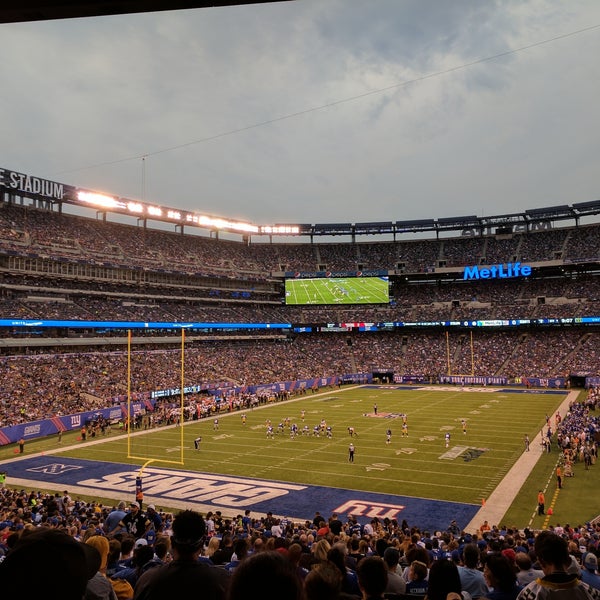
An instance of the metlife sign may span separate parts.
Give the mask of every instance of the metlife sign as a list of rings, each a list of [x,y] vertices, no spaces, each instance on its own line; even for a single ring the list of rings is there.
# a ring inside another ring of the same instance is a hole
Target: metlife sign
[[[469,280],[492,279],[505,279],[531,276],[532,270],[531,266],[523,265],[519,262],[511,263],[493,265],[488,267],[482,268],[476,265],[465,267],[463,274],[463,280]]]

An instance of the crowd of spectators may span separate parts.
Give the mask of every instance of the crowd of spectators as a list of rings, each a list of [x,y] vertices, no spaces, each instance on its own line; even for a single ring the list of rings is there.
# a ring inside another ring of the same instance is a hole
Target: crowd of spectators
[[[283,290],[277,286],[267,289],[221,289],[217,283],[199,285],[190,279],[188,283],[141,285],[105,281],[22,275],[4,272],[0,276],[0,319],[116,320],[136,320],[261,323],[266,322],[301,324],[336,322],[447,322],[506,319],[535,319],[597,316],[600,309],[600,278],[589,275],[577,279],[473,282],[438,285],[430,283],[394,283],[391,302],[383,305],[287,306],[282,304]]]
[[[184,234],[2,203],[0,216],[0,319],[113,320],[278,323],[294,324],[360,322],[455,322],[497,319],[556,319],[598,315],[600,308],[600,279],[586,268],[561,276],[512,280],[463,281],[458,279],[418,282],[402,273],[426,273],[434,269],[524,261],[550,265],[562,260],[565,265],[591,262],[600,250],[599,224],[497,236],[455,237],[374,242],[276,243],[257,241],[233,241],[199,235],[191,228]],[[298,307],[283,305],[283,272],[360,272],[370,270],[392,273],[392,301],[387,305]],[[12,332],[1,331],[3,338]]]
[[[5,592],[18,586],[24,596],[44,584],[46,592],[61,584],[66,599],[74,582],[51,573],[47,579],[42,575],[54,568],[58,559],[52,552],[73,551],[72,542],[88,544],[99,550],[101,558],[80,585],[88,590],[105,584],[108,592],[95,598],[125,598],[193,598],[199,589],[188,589],[192,583],[202,585],[203,594],[216,600],[235,600],[250,597],[319,600],[371,598],[427,598],[431,600],[506,600],[553,597],[535,593],[539,588],[571,590],[564,598],[600,598],[600,578],[597,571],[600,552],[600,526],[589,523],[563,526],[550,524],[542,530],[484,523],[477,531],[461,531],[453,520],[444,531],[425,531],[416,524],[375,517],[361,525],[353,515],[323,515],[316,511],[312,519],[296,521],[270,513],[254,516],[250,509],[236,515],[223,515],[220,510],[201,513],[188,509],[175,514],[162,511],[153,504],[145,506],[136,501],[111,505],[72,498],[68,490],[56,494],[2,488],[0,492],[0,572]],[[36,578],[15,578],[37,557]],[[291,579],[284,577],[281,569],[290,569]],[[45,543],[46,558],[39,556]],[[101,581],[92,580],[100,572]],[[31,545],[39,538],[40,547]]]
[[[510,235],[351,243],[264,243],[259,240],[238,242],[114,223],[3,203],[0,210],[0,258],[4,259],[0,282],[0,318],[9,319],[309,323],[453,321],[526,318],[535,319],[597,315],[600,308],[600,279],[592,274],[517,281],[423,283],[395,280],[391,305],[355,307],[282,307],[280,274],[290,272],[385,270],[396,273],[427,273],[434,269],[521,261],[546,264],[590,262],[600,254],[600,224]],[[562,545],[570,559],[556,569],[572,579],[548,580],[566,587],[579,577],[599,590],[597,567],[600,533],[599,525],[551,526],[544,533],[499,525],[469,533],[454,530],[430,532],[385,518],[362,525],[352,516],[320,515],[303,523],[267,516],[205,514],[200,527],[197,515],[184,514],[180,520],[151,506],[107,505],[70,498],[69,493],[49,494],[0,488],[0,559],[20,556],[19,543],[36,529],[62,533],[105,552],[97,573],[130,584],[119,589],[123,597],[152,598],[149,571],[185,557],[220,570],[211,580],[215,600],[241,600],[263,567],[284,579],[283,558],[298,579],[297,599],[382,597],[383,592],[429,593],[429,600],[445,599],[438,582],[457,579],[446,567],[455,565],[461,584],[446,591],[475,599],[535,598],[526,578],[553,576],[542,540]],[[187,385],[245,386],[379,371],[426,376],[432,381],[447,373],[505,376],[511,378],[568,377],[569,373],[599,374],[600,336],[597,331],[575,328],[459,332],[408,330],[402,332],[305,334],[292,337],[251,335],[252,339],[224,339],[200,335],[185,351],[185,376]],[[128,358],[125,349],[95,345],[76,351],[25,345],[0,357],[0,427],[106,407],[123,400],[129,375],[133,394],[178,387],[181,382],[181,348],[165,338],[135,349]],[[565,461],[588,461],[586,447],[599,426],[586,405],[573,405],[555,433]],[[206,416],[218,409],[215,398],[196,393],[186,400],[190,415]],[[157,406],[153,424],[167,423],[173,416],[166,402]],[[231,402],[258,402],[264,399],[241,392]],[[21,258],[22,274],[11,268],[8,258]],[[263,582],[258,594],[269,600],[268,584]],[[594,389],[587,397],[594,407],[598,400]],[[379,587],[379,573],[385,573],[385,588]],[[260,564],[260,555],[278,557]],[[5,329],[3,337],[22,335]]]
[[[302,334],[292,338],[260,339],[216,339],[191,340],[185,348],[183,367],[186,386],[210,389],[219,386],[247,388],[281,382],[309,381],[325,377],[343,379],[346,375],[381,373],[422,376],[433,383],[447,373],[506,376],[509,382],[531,378],[569,377],[569,373],[596,373],[600,354],[600,336],[596,333],[583,333],[578,337],[568,330],[523,333],[511,331],[494,333],[478,332],[447,335],[443,332],[380,332],[365,334]],[[135,398],[154,391],[178,388],[181,382],[181,342],[176,336],[168,346],[160,344],[133,345],[129,354],[125,342],[113,350],[81,348],[69,352],[41,348],[38,354],[0,356],[0,427],[38,420],[50,414],[58,416],[105,408],[123,401],[128,387]]]
[[[4,202],[0,206],[0,254],[2,259],[22,257],[21,269],[5,268],[0,274],[0,319],[102,321],[311,324],[452,321],[555,318],[596,314],[600,306],[600,278],[590,274],[519,281],[423,282],[396,280],[390,305],[289,307],[281,304],[281,281],[272,275],[286,271],[382,269],[418,273],[433,267],[525,260],[551,262],[559,258],[576,262],[598,254],[600,224],[498,236],[482,236],[353,243],[265,243],[257,240],[233,241],[199,235],[189,228],[185,234],[106,221]],[[599,374],[600,337],[594,329],[572,328],[471,331],[409,328],[401,331],[373,333],[347,332],[291,335],[273,330],[230,331],[222,330],[190,331],[184,372],[189,385],[207,386],[222,382],[245,386],[383,371],[397,375],[423,375],[431,381],[449,373],[479,376],[502,376],[512,379],[566,377],[571,373]],[[1,349],[0,427],[38,419],[44,412],[61,415],[109,406],[123,396],[127,381],[127,360],[123,331],[45,329],[4,327],[0,336],[11,340]],[[180,352],[174,332],[161,330],[138,333],[130,379],[135,395],[178,386],[180,374]],[[48,345],[45,337],[57,337],[55,345]]]
[[[183,369],[186,386],[210,389],[220,386],[245,388],[281,382],[309,381],[327,377],[343,381],[345,376],[355,374],[369,375],[377,372],[424,376],[434,384],[445,374],[505,375],[510,382],[533,377],[568,377],[570,372],[596,373],[600,339],[599,334],[587,334],[580,340],[563,331],[536,333],[507,332],[446,335],[432,332],[354,334],[303,334],[291,339],[212,340],[193,342],[185,348]],[[124,401],[128,385],[133,397],[148,397],[150,392],[178,388],[181,382],[181,346],[176,339],[169,347],[149,344],[143,348],[134,346],[129,354],[125,343],[118,349],[101,351],[51,352],[44,348],[39,354],[0,356],[0,427],[34,421],[52,415],[59,416],[105,408]],[[448,353],[452,362],[448,369]]]
[[[508,236],[446,237],[426,239],[369,242],[300,244],[264,242],[260,237],[253,240],[235,241],[214,238],[199,234],[191,226],[184,234],[143,226],[136,226],[5,203],[0,211],[0,249],[16,254],[71,259],[116,265],[171,269],[220,276],[266,278],[273,273],[303,271],[360,271],[376,269],[422,272],[441,266],[448,267],[475,264],[495,264],[513,261],[546,262],[559,259],[574,262],[597,257],[600,251],[598,225],[585,225],[529,232],[516,232]]]

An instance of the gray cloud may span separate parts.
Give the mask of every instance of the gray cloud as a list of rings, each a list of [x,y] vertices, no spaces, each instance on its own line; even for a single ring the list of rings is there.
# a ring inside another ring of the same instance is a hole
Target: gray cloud
[[[304,0],[289,2],[32,23],[0,25],[0,39],[4,157],[2,167],[116,194],[263,224],[411,219],[458,215],[508,213],[536,207],[597,199],[600,26],[600,4],[594,0],[569,3],[558,0],[540,0],[495,2],[430,0]]]

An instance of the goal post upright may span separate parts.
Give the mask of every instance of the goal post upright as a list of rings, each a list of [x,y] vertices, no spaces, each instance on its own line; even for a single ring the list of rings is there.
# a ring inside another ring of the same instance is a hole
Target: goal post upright
[[[184,465],[184,411],[185,395],[184,391],[185,375],[185,330],[181,329],[181,336],[180,365],[180,391],[179,420],[178,424],[179,432],[179,460],[155,458],[144,456],[137,456],[132,453],[131,445],[132,427],[132,401],[131,378],[131,358],[132,332],[128,329],[127,342],[127,415],[126,419],[127,447],[127,458],[137,460],[144,461],[139,471],[139,477],[141,478],[144,470],[148,465],[155,462],[174,465]]]

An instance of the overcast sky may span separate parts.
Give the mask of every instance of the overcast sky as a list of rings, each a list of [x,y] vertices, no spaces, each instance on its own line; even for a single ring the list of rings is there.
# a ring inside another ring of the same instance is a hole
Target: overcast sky
[[[0,98],[2,154],[0,167],[116,195],[260,224],[360,222],[517,213],[527,209],[600,199],[600,1],[594,0],[298,0],[286,2],[0,25]]]

